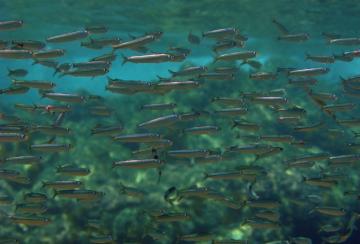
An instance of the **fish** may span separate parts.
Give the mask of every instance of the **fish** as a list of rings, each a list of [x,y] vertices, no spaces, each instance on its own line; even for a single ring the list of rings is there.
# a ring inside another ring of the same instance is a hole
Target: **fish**
[[[180,150],[170,150],[166,153],[171,157],[178,158],[195,158],[208,156],[210,153],[210,151],[206,149],[184,149]]]
[[[230,61],[241,60],[245,60],[250,59],[256,57],[257,54],[256,51],[245,51],[241,52],[236,52],[224,54],[219,55],[215,57],[214,62],[221,61]]]
[[[182,54],[189,55],[191,52],[191,50],[187,48],[181,47],[172,46],[168,48],[169,51],[173,51],[177,53]]]
[[[330,44],[339,45],[351,46],[352,45],[359,45],[360,43],[360,38],[357,38],[352,37],[348,38],[341,38],[331,39],[327,42]]]
[[[145,191],[132,187],[126,186],[120,183],[121,187],[120,193],[121,191],[121,193],[126,195],[132,197],[143,199],[147,194]]]
[[[169,82],[160,82],[155,85],[154,89],[158,89],[160,91],[165,92],[175,90],[188,90],[198,88],[200,85],[200,83],[196,81],[171,81]]]
[[[80,167],[73,165],[62,165],[56,167],[56,173],[67,176],[86,176],[90,174],[91,172],[91,170],[87,168]]]
[[[13,77],[23,77],[27,75],[28,73],[28,71],[24,69],[9,69],[8,67],[8,76]]]
[[[345,215],[346,213],[347,212],[343,209],[338,208],[334,207],[316,207],[312,210],[321,214],[334,217],[340,217]]]
[[[247,240],[241,240],[229,239],[225,239],[223,240],[212,240],[212,243],[210,244],[246,244],[248,243]]]
[[[48,209],[45,205],[37,203],[19,203],[21,204],[16,204],[15,211],[16,213],[31,214],[41,214],[45,213]]]
[[[281,228],[280,224],[276,222],[272,222],[258,219],[248,219],[244,221],[242,225],[247,225],[254,229],[277,229]]]
[[[236,107],[238,108],[230,108],[215,110],[214,113],[220,116],[233,116],[246,115],[249,109],[241,107]]]
[[[50,188],[54,190],[71,190],[79,188],[83,186],[83,183],[80,181],[72,180],[68,180],[70,181],[42,181],[42,187],[45,188]]]
[[[50,219],[42,217],[26,217],[12,216],[10,217],[9,217],[12,222],[16,224],[19,224],[31,226],[45,226],[53,222]]]
[[[91,135],[108,136],[114,136],[119,134],[123,130],[123,126],[122,125],[106,126],[97,125],[95,128],[91,129]]]
[[[82,103],[85,99],[84,97],[76,94],[61,93],[47,92],[42,94],[42,97],[48,98],[57,101],[65,102],[78,103]]]
[[[89,111],[91,115],[102,116],[106,117],[111,116],[111,115],[113,111],[109,108],[105,106],[93,106],[95,107],[91,107],[90,106]]]
[[[255,217],[266,220],[273,222],[279,222],[280,216],[278,212],[273,210],[262,210],[255,213]]]
[[[260,69],[262,67],[262,63],[256,60],[251,60],[252,59],[248,60],[243,60],[243,62],[239,65],[244,65],[246,64],[255,69]]]
[[[344,103],[342,104],[331,104],[323,106],[322,105],[322,110],[326,112],[339,112],[351,110],[355,109],[357,105],[353,103]]]
[[[169,126],[179,121],[182,118],[177,114],[170,114],[172,115],[168,115],[160,117],[144,122],[137,125],[138,128],[143,128],[147,129],[152,128],[156,128],[165,126]]]
[[[0,24],[0,31],[3,31],[14,30],[22,27],[24,22],[23,20],[11,20],[9,21],[1,21]]]
[[[255,97],[251,98],[251,102],[255,104],[268,105],[273,105],[271,106],[278,105],[283,105],[287,103],[288,101],[288,99],[283,97],[279,97],[263,96],[258,96],[260,97]]]
[[[36,109],[43,109],[45,112],[50,113],[64,113],[72,111],[72,109],[70,105],[47,105],[43,106],[35,105]]]
[[[205,32],[202,33],[202,37],[218,39],[222,39],[235,36],[238,32],[239,31],[235,28],[229,27],[230,28],[216,29]]]
[[[155,216],[154,219],[157,222],[161,223],[178,222],[187,221],[191,220],[191,216],[185,212],[186,213],[178,212],[180,213],[174,212],[170,212],[168,213],[164,213],[160,215]]]
[[[239,71],[237,67],[227,66],[222,66],[214,68],[214,70],[212,70],[216,73],[222,73],[235,74]]]
[[[204,179],[223,180],[232,180],[237,179],[246,181],[255,182],[257,177],[257,174],[255,174],[247,173],[241,170],[237,171],[229,171],[210,173],[205,173],[204,175]]]
[[[137,134],[133,134],[123,135],[114,136],[113,139],[115,141],[130,143],[146,143],[159,141],[162,137],[162,135],[154,133],[141,133]]]
[[[22,165],[31,164],[37,164],[41,162],[42,158],[41,156],[29,155],[23,155],[25,156],[20,156],[8,157],[4,159],[4,163],[15,164],[24,164]]]
[[[11,41],[12,49],[22,50],[20,49],[32,51],[37,51],[42,49],[45,48],[46,44],[44,42],[32,40],[13,40]]]
[[[24,87],[39,89],[49,90],[55,87],[57,85],[54,83],[49,81],[31,80],[33,81],[16,80],[12,80],[12,83],[17,86]]]
[[[215,44],[212,49],[215,53],[233,48],[238,47],[242,48],[245,45],[243,41],[227,40],[226,39],[221,41]]]
[[[334,63],[335,61],[335,60],[334,56],[327,56],[311,55],[307,53],[306,54],[305,60],[310,60],[316,62],[328,64]]]
[[[134,160],[130,160],[120,161],[114,162],[112,166],[113,168],[117,167],[121,167],[137,169],[142,169],[157,168],[162,167],[162,166],[164,163],[165,162],[159,159],[136,159]]]
[[[177,238],[178,240],[190,242],[199,242],[210,241],[212,240],[214,236],[211,234],[191,234],[187,235],[182,235]]]
[[[317,82],[317,80],[313,78],[309,78],[303,79],[305,78],[302,78],[298,79],[288,79],[288,84],[292,85],[293,86],[301,87],[312,86],[316,84]]]
[[[323,75],[329,72],[331,70],[328,68],[318,67],[320,68],[314,68],[298,69],[292,70],[288,72],[288,76],[314,76]]]
[[[92,70],[105,69],[109,69],[111,64],[110,62],[102,61],[91,61],[87,62],[73,63],[71,64],[72,68],[74,68],[78,70]],[[66,71],[65,72],[66,74]]]
[[[24,134],[20,133],[0,133],[0,143],[9,142],[23,142],[28,140],[28,136]]]
[[[271,209],[277,209],[282,205],[279,202],[270,200],[255,200],[251,201],[245,201],[245,206],[247,206],[251,208]]]
[[[0,195],[0,206],[5,205],[11,205],[13,201],[13,198],[7,195]]]
[[[310,39],[309,34],[305,33],[298,33],[296,34],[285,34],[278,37],[277,39],[281,41],[298,42],[304,42]]]
[[[360,160],[360,154],[346,154],[348,155],[343,155],[333,156],[329,157],[329,161],[330,163],[334,163],[351,162],[356,162]]]
[[[65,54],[65,50],[63,49],[55,49],[51,50],[44,50],[36,52],[35,52],[32,54],[34,59],[42,59],[55,58],[63,56]]]
[[[314,186],[325,188],[330,188],[336,186],[338,183],[338,181],[334,180],[327,180],[321,177],[317,178],[309,178],[303,177],[303,182],[309,185]]]
[[[249,78],[253,80],[276,80],[277,78],[277,74],[275,73],[263,72],[259,72],[257,73],[253,73],[249,75]]]
[[[78,77],[91,77],[93,78],[97,76],[101,76],[106,74],[110,71],[109,70],[108,68],[100,68],[82,69],[78,69],[80,68],[73,70],[65,71],[60,74],[60,77],[68,75]]]
[[[247,122],[242,120],[233,120],[233,124],[231,128],[233,129],[236,128],[248,131],[258,131],[260,130],[260,126],[258,124],[254,123]]]
[[[158,32],[158,33],[147,35],[146,35],[142,37],[136,38],[132,40],[125,42],[120,43],[116,45],[114,45],[111,47],[115,50],[120,49],[126,49],[124,48],[132,49],[136,49],[144,46],[153,42],[157,40],[162,37],[162,32]]]
[[[140,109],[141,110],[166,110],[171,109],[169,110],[176,108],[177,104],[173,103],[161,103],[159,104],[146,104],[141,106]]]
[[[79,201],[93,201],[98,200],[105,195],[105,193],[100,191],[91,190],[85,189],[73,189],[71,190],[61,190],[55,191],[54,195],[54,199],[57,195],[59,197],[66,198],[75,199]]]
[[[42,126],[38,125],[33,127],[32,128],[33,131],[37,131],[48,135],[52,135],[63,136],[68,135],[72,132],[71,131],[69,128],[65,128],[60,126]]]
[[[105,33],[109,30],[108,29],[106,26],[100,25],[93,25],[89,26],[86,26],[84,29],[91,34],[100,34]]]
[[[221,162],[223,159],[222,155],[215,154],[209,155],[208,155],[204,157],[200,157],[195,159],[195,161],[198,165],[199,164],[216,163]]]
[[[206,73],[202,74],[199,74],[198,77],[201,80],[235,80],[235,76],[234,74],[226,73]]]
[[[324,122],[322,121],[319,122],[311,125],[305,126],[299,126],[293,127],[293,130],[297,132],[311,132],[317,130],[318,130],[324,126]]]
[[[127,57],[123,56],[123,60],[122,64],[124,64],[128,62],[137,63],[156,63],[169,62],[173,60],[174,60],[174,56],[170,54],[164,53],[156,53],[152,54],[143,55],[135,56],[131,56]],[[1,57],[1,53],[0,51],[0,55]]]
[[[189,67],[176,72],[174,71],[168,70],[171,74],[174,77],[181,76],[185,76],[198,75],[203,73],[207,71],[209,69],[205,66],[191,66]]]
[[[52,43],[57,43],[68,42],[77,40],[85,38],[89,35],[89,32],[85,30],[81,30],[79,31],[71,32],[57,35],[48,37],[46,40],[47,42]]]
[[[48,199],[48,198],[45,194],[36,192],[29,192],[24,194],[24,201],[27,203],[42,203],[47,201]]]
[[[89,62],[98,61],[110,62],[111,64],[111,62],[115,61],[116,57],[117,57],[116,54],[112,53],[107,53],[109,54],[104,54],[90,59]]]
[[[2,49],[4,50],[0,50],[0,58],[15,59],[30,59],[34,56],[31,55],[33,54],[32,51],[28,50],[20,50],[6,49]]]
[[[227,97],[213,97],[211,100],[212,103],[217,103],[232,106],[240,106],[244,105],[245,101],[243,99]]]
[[[111,236],[113,235],[96,235],[98,236],[93,236],[89,239],[90,243],[116,243],[116,240]]]
[[[184,133],[191,134],[195,135],[208,134],[216,133],[221,130],[221,128],[217,126],[205,125],[207,126],[198,126],[189,128],[185,128],[183,131]]]
[[[32,151],[47,152],[64,152],[68,151],[73,148],[73,145],[69,144],[34,144],[30,146],[30,150]]]
[[[302,117],[306,115],[307,113],[305,109],[299,106],[291,106],[293,107],[286,108],[282,108],[276,109],[276,113],[277,112],[282,115],[287,116],[298,116]]]

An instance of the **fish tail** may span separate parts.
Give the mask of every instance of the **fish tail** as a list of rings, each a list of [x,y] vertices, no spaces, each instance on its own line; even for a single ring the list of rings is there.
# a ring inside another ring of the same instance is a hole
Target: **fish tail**
[[[204,180],[208,179],[209,175],[209,174],[205,172],[204,175],[204,179],[203,177]]]
[[[43,185],[40,187],[44,188],[46,186],[46,182],[45,181],[41,181],[41,185]]]
[[[233,120],[232,126],[231,129],[234,129],[239,123],[237,121]]]
[[[58,191],[54,190],[53,200],[58,194]]]
[[[61,70],[57,68],[55,68],[55,69],[53,75],[54,76]]]
[[[169,74],[170,72],[174,77],[174,74],[177,72],[171,71],[173,70],[168,69]]]
[[[12,72],[10,68],[8,67],[7,66],[8,76],[11,76]]]
[[[127,61],[128,63],[128,59],[125,55],[121,54],[122,58],[123,58],[122,65],[124,65]]]

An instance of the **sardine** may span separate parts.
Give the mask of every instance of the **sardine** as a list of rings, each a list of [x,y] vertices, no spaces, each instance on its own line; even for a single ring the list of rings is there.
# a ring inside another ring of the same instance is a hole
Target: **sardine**
[[[84,30],[82,30],[80,31],[72,32],[58,35],[49,37],[45,40],[48,42],[51,43],[57,43],[73,41],[85,38],[89,35],[89,32]]]

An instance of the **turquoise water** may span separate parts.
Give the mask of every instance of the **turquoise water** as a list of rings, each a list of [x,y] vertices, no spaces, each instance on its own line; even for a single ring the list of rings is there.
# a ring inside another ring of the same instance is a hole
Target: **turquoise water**
[[[5,21],[23,20],[21,28],[0,31],[0,39],[9,42],[5,49],[12,49],[11,41],[37,40],[46,43],[44,50],[65,49],[65,55],[53,59],[59,64],[85,62],[92,58],[113,52],[116,56],[108,73],[93,77],[82,77],[54,74],[54,69],[33,63],[33,58],[23,60],[4,58],[0,49],[1,92],[0,97],[0,243],[187,243],[312,243],[358,243],[359,189],[358,118],[359,80],[341,82],[340,76],[346,79],[358,75],[359,58],[355,57],[348,63],[335,58],[333,63],[327,64],[306,59],[306,54],[330,56],[358,50],[360,42],[354,45],[333,45],[321,33],[337,33],[342,38],[357,38],[360,6],[356,1],[256,1],[112,1],[25,1],[0,1],[0,24]],[[146,45],[147,53],[126,49],[115,50],[109,45],[101,49],[91,49],[81,46],[81,42],[93,39],[119,37],[124,42],[150,34],[156,31],[163,31],[162,37]],[[52,92],[79,94],[86,99],[80,103],[60,102],[45,98],[47,91],[32,88],[24,94],[7,94],[5,89],[14,87],[12,79],[24,81],[50,81],[57,85]],[[236,28],[237,32],[247,37],[244,47],[229,48],[216,54],[212,49],[216,42],[226,38],[204,38],[201,33],[222,28]],[[122,57],[159,53],[176,53],[168,49],[175,46],[190,49],[191,53],[181,62],[140,63],[124,62]],[[168,70],[178,71],[193,66],[206,66],[208,74],[220,67],[237,67],[232,79],[202,79],[196,75],[173,78]],[[280,68],[306,69],[319,67],[331,69],[326,74],[314,76],[318,83],[307,87],[299,87],[289,84],[288,79],[297,79],[286,72],[276,72]],[[81,186],[69,188],[96,191],[97,195],[85,200],[70,199],[45,184],[54,181],[80,182]],[[151,84],[151,92],[128,94],[111,93],[106,88],[110,78]],[[107,33],[93,34],[80,40],[60,43],[46,42],[47,37],[82,30],[87,26],[106,26]],[[171,147],[155,148],[159,140],[133,143],[116,141],[113,137],[141,133],[155,133],[172,142]],[[252,67],[241,60],[213,62],[217,55],[244,51],[257,51],[256,57],[249,60],[261,63],[260,69]],[[177,81],[194,81],[199,86],[185,90],[175,89],[159,94],[153,94],[160,89],[158,76]],[[40,106],[70,105],[71,109],[57,126],[72,131],[53,137],[53,126],[60,113],[50,113]],[[303,42],[291,42],[277,39],[282,35],[272,21],[275,17],[292,34],[307,33],[310,39]],[[156,162],[155,168],[148,169],[113,167],[114,162],[133,160]],[[43,206],[46,211],[41,213],[22,208],[23,204],[29,204],[26,193],[43,193],[48,199],[40,204],[29,201],[36,210]],[[280,109],[292,109],[296,106],[306,111],[295,116],[296,123],[279,122]],[[87,176],[72,176],[60,174],[57,169],[63,164],[91,171]],[[46,144],[71,144],[71,149],[60,152],[34,150],[33,145]],[[4,138],[8,128],[18,128],[28,139],[20,142],[10,142]],[[40,162],[26,165],[15,163],[8,158],[17,156],[41,156]],[[149,128],[138,125],[144,122],[175,113],[174,121],[166,121]],[[93,131],[102,127],[120,125],[122,129],[106,136],[91,135]],[[175,108],[160,111],[140,109],[143,105],[176,103]],[[230,152],[231,148],[265,146],[265,153]],[[257,96],[286,98],[282,104],[258,104]],[[214,179],[206,175],[235,171],[244,174],[232,179]],[[305,166],[287,166],[298,157],[324,155],[321,159],[305,160]],[[276,73],[276,79],[254,80],[248,76],[258,72]],[[230,116],[218,111],[236,107],[246,108],[246,114]],[[214,101],[217,96],[244,100],[236,105],[222,104]],[[327,112],[325,105],[346,104],[351,107],[343,111]],[[26,69],[29,73],[23,77],[10,77],[7,69]],[[300,132],[293,129],[300,126],[310,126],[319,123],[324,125],[309,132]],[[275,142],[265,138],[270,135],[290,136],[292,142],[285,141]],[[235,127],[236,123],[252,123],[260,128],[254,131]],[[205,150],[181,157],[174,156],[174,150]],[[201,134],[188,132],[196,126],[214,126]],[[201,164],[205,155],[218,156],[221,161]],[[188,42],[189,31],[200,38],[200,45]],[[349,154],[352,158],[335,165],[336,157]],[[325,93],[338,99],[315,98],[316,93]],[[103,106],[111,112],[102,110],[102,114],[93,114],[97,106]],[[28,111],[17,108],[18,103],[34,107]],[[314,186],[308,179],[319,180],[325,187]],[[12,170],[26,179],[11,176],[7,170]],[[178,213],[173,221],[161,219]],[[187,113],[193,113],[196,119],[186,120]],[[325,225],[331,225],[334,231],[324,231]],[[351,91],[344,89],[344,83],[352,85]],[[133,153],[148,148],[147,154]],[[256,92],[261,93],[250,97],[243,94]],[[352,120],[352,125],[347,125],[341,120]],[[49,126],[48,130],[40,130],[38,126]],[[255,205],[263,201],[267,202],[260,207]],[[188,190],[196,191],[191,197]],[[90,99],[99,95],[101,99]]]

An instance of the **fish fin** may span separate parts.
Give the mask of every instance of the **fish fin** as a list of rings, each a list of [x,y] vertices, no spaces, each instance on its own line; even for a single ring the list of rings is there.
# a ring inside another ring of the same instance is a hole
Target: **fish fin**
[[[159,167],[158,172],[158,177],[157,184],[159,184],[161,179],[162,173],[162,171]]]
[[[174,77],[174,75],[176,72],[169,69],[168,68],[168,72],[172,74]]]
[[[56,138],[54,135],[53,137],[49,139],[48,144],[52,144]]]
[[[53,200],[58,194],[58,191],[54,190]]]
[[[128,58],[123,54],[121,54],[121,55],[123,59],[121,66],[122,65],[124,65],[127,61],[128,63]]]
[[[231,129],[237,128],[235,127],[238,125],[240,124],[235,120],[234,119],[232,125]]]

